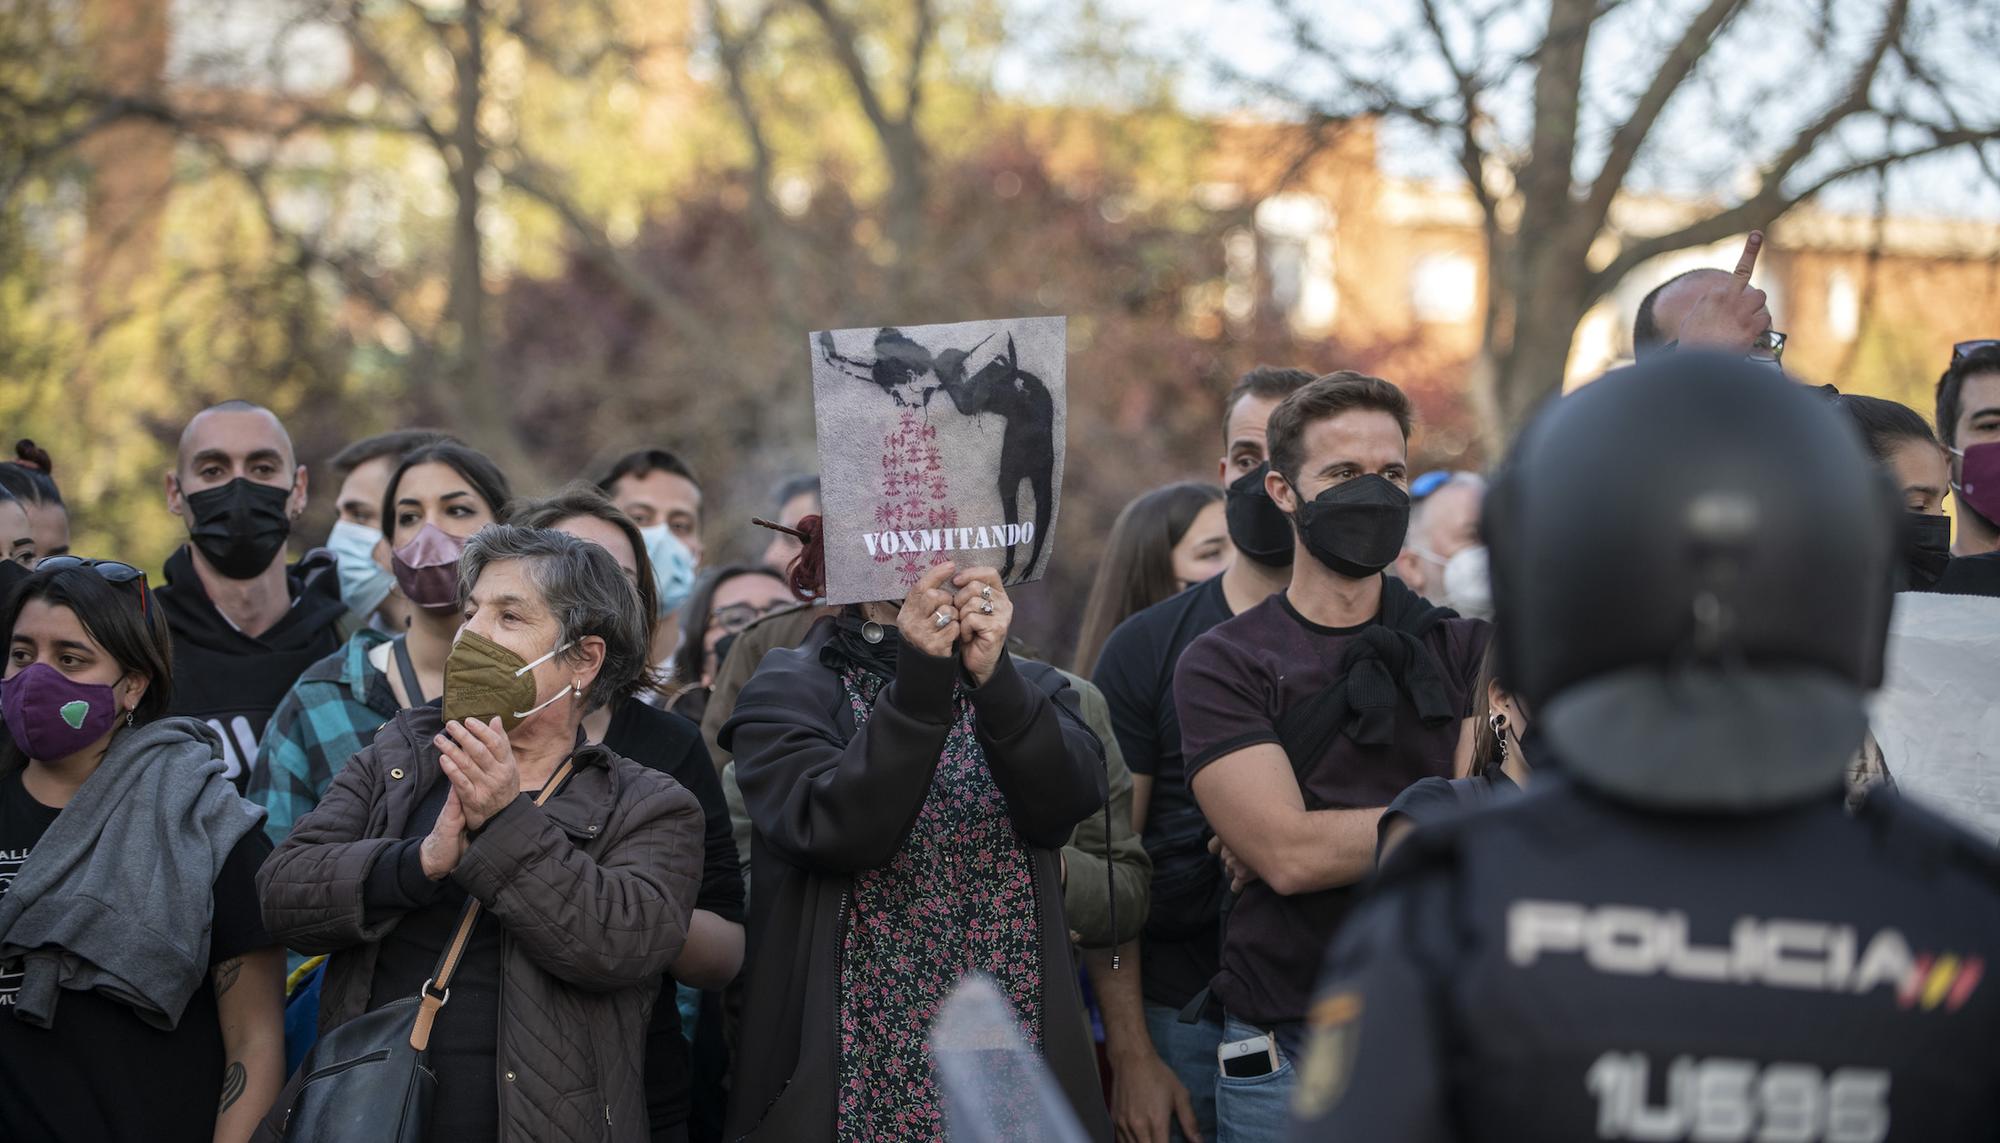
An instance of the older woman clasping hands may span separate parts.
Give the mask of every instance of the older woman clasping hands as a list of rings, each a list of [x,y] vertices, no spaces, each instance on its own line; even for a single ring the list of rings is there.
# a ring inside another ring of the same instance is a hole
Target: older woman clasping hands
[[[302,819],[259,874],[265,915],[272,932],[303,953],[331,953],[319,1016],[322,1033],[368,1011],[418,994],[453,933],[468,893],[483,905],[431,1034],[429,1051],[437,1085],[429,1138],[517,1141],[570,1138],[646,1139],[648,1126],[640,1073],[645,1028],[662,972],[681,950],[701,873],[703,816],[693,795],[662,774],[584,741],[578,730],[590,707],[627,691],[646,665],[647,629],[635,589],[603,547],[556,532],[494,525],[473,536],[460,559],[464,625],[446,664],[443,704],[402,711],[340,772],[316,809]],[[574,767],[540,806],[534,798],[567,761]],[[281,1122],[288,1104],[281,1098],[271,1122]]]

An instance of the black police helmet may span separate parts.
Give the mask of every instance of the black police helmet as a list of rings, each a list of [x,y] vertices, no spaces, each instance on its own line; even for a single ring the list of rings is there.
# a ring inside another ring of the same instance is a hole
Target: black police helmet
[[[1749,675],[1785,676],[1821,696],[1854,694],[1880,684],[1898,548],[1900,505],[1850,423],[1807,389],[1760,365],[1722,354],[1673,353],[1612,373],[1547,407],[1518,438],[1492,487],[1483,516],[1491,558],[1496,619],[1508,632],[1500,647],[1502,672],[1531,706],[1542,708],[1572,689],[1607,676],[1690,671],[1724,671],[1731,681],[1708,689],[1723,704]],[[1598,704],[1602,720],[1635,708],[1630,690]],[[1649,690],[1643,698],[1670,721],[1685,689],[1668,698]]]

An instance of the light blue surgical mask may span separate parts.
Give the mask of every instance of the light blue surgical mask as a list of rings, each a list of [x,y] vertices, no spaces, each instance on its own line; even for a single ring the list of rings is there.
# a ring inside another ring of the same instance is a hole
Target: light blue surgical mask
[[[690,595],[694,584],[696,571],[694,558],[690,549],[675,536],[668,525],[662,524],[640,529],[652,567],[659,604],[659,613],[655,618],[663,618],[679,610]]]
[[[395,585],[394,575],[376,563],[373,553],[382,536],[380,531],[342,519],[336,522],[329,535],[326,546],[336,557],[341,598],[352,613],[365,618],[373,615]]]

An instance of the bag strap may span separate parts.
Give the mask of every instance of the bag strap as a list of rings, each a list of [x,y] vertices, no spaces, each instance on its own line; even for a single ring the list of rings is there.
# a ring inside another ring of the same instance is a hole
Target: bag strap
[[[430,979],[422,986],[420,1004],[410,1038],[411,1047],[420,1053],[426,1049],[437,1014],[448,1000],[450,982],[462,957],[481,909],[478,898],[469,895],[453,936],[444,949]],[[542,806],[554,795],[573,770],[574,757],[565,760],[551,776],[534,801],[535,806]]]
[[[424,705],[427,700],[418,677],[411,655],[407,647],[407,635],[399,635],[391,640],[392,655],[411,706],[416,707]]]

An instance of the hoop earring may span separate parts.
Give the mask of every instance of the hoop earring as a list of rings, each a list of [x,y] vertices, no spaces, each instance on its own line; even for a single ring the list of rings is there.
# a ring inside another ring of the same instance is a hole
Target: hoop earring
[[[1505,715],[1496,712],[1489,715],[1489,727],[1494,736],[1497,751],[1493,761],[1493,765],[1504,765],[1507,759],[1508,749],[1506,731],[1508,720]]]

